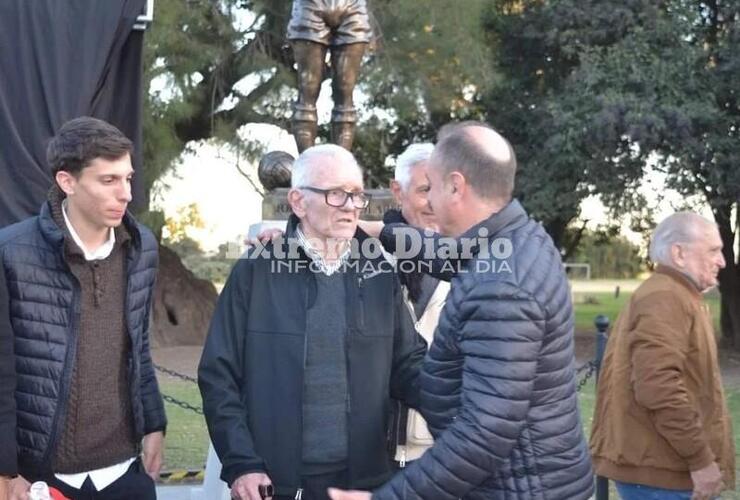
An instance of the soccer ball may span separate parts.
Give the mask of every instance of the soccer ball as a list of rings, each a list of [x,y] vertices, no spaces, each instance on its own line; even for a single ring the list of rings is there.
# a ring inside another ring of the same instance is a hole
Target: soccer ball
[[[258,167],[258,177],[263,186],[267,191],[271,191],[276,188],[290,187],[292,167],[295,160],[291,154],[283,151],[273,151],[264,155],[260,161]]]

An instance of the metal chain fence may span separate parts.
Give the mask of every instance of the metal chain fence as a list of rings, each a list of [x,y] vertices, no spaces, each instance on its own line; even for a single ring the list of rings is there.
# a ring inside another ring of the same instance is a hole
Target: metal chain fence
[[[577,383],[577,392],[580,392],[582,389],[595,374],[596,372],[597,363],[595,359],[587,362],[582,365],[576,369],[576,375],[581,377]],[[586,373],[581,376],[584,371]]]
[[[167,375],[159,378],[162,397],[167,405],[168,427],[165,442],[165,463],[159,478],[161,483],[191,482],[203,482],[209,440],[196,378],[159,365],[153,364],[159,375]]]

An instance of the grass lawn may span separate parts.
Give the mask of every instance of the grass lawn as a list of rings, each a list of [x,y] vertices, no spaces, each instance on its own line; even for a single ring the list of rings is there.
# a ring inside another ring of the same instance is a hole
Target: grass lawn
[[[614,292],[573,292],[573,299],[575,314],[575,328],[577,333],[591,333],[595,331],[594,320],[596,316],[601,314],[606,315],[609,319],[611,324],[613,324],[621,310],[628,301],[631,294],[627,292],[620,293],[619,297],[615,298]],[[706,295],[705,298],[710,307],[715,328],[715,332],[719,332],[720,302],[718,293],[714,291]]]
[[[208,445],[208,436],[204,420],[202,416],[193,412],[182,409],[170,403],[165,403],[169,422],[166,440],[165,463],[163,470],[179,470],[184,469],[197,470],[203,468],[206,460]],[[200,395],[198,389],[192,384],[185,382],[170,380],[166,376],[160,380],[162,393],[187,402],[194,406],[201,407]],[[593,381],[589,381],[578,395],[585,432],[588,437],[591,430],[595,400],[595,393]],[[740,390],[727,392],[728,404],[732,417],[735,434],[735,442],[736,450],[740,452],[740,404]],[[736,458],[740,466],[740,454]]]
[[[209,439],[204,418],[202,415],[181,408],[169,402],[165,402],[165,407],[168,419],[168,428],[165,443],[165,459],[163,470],[167,471],[180,470],[199,470],[204,468],[208,449]],[[161,392],[166,395],[188,403],[193,406],[201,408],[202,404],[200,393],[196,385],[192,383],[173,379],[165,375],[158,374]]]

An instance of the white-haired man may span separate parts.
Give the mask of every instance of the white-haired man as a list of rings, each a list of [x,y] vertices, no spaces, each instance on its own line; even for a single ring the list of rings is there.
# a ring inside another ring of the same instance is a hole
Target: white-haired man
[[[252,500],[263,498],[314,500],[327,499],[327,486],[372,487],[381,484],[392,473],[384,443],[391,396],[417,407],[419,370],[426,348],[404,305],[398,279],[379,251],[374,258],[352,252],[352,248],[368,249],[367,235],[356,229],[359,215],[370,199],[363,189],[362,173],[352,154],[337,145],[322,145],[307,149],[295,161],[288,200],[293,211],[285,237],[257,248],[236,263],[220,297],[207,338],[198,373],[210,435],[223,466],[221,478],[229,484],[233,499]]]
[[[717,358],[716,342],[708,309],[701,294],[717,285],[718,272],[725,264],[722,252],[722,242],[716,225],[695,213],[681,212],[669,216],[655,228],[650,247],[650,258],[656,265],[655,272],[637,289],[620,315],[610,335],[600,377],[591,445],[596,472],[615,481],[621,497],[626,500],[655,499],[707,499],[716,497],[724,487],[734,487],[735,459],[731,423],[725,401]]]
[[[437,231],[436,220],[429,204],[428,195],[430,187],[428,176],[428,161],[432,154],[435,145],[429,143],[417,143],[409,145],[404,152],[398,156],[390,188],[399,209],[386,212],[384,219],[386,223],[403,222],[419,228]],[[430,345],[449,290],[449,283],[414,270],[410,269],[399,274],[403,286],[404,298],[414,320],[417,330]],[[419,458],[434,441],[422,416],[416,411],[407,407],[400,402],[395,402],[389,432],[391,449],[398,467],[403,468],[410,462]]]

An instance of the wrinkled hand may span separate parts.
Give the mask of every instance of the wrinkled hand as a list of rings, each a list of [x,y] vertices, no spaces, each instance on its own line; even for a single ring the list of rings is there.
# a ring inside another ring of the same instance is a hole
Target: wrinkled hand
[[[329,488],[328,493],[331,500],[371,500],[372,496],[370,492],[365,491],[353,490],[342,490],[334,488]]]
[[[359,228],[372,237],[378,238],[385,224],[381,221],[369,221],[359,220],[358,223]]]
[[[260,243],[265,244],[271,241],[279,238],[283,236],[284,232],[283,230],[276,228],[270,228],[262,230],[255,238],[246,238],[243,242],[247,245],[254,246]]]
[[[231,492],[231,498],[238,500],[261,500],[258,487],[261,485],[271,485],[271,480],[268,475],[260,472],[259,472],[245,474],[236,479],[232,485]],[[267,497],[268,499],[273,497]]]
[[[693,489],[692,500],[707,500],[712,499],[720,494],[724,487],[721,473],[717,463],[715,462],[701,469],[695,471],[691,471],[691,477],[693,484]]]
[[[28,500],[29,496],[29,492],[31,484],[27,481],[20,475],[15,478],[11,479],[8,483],[8,494],[7,496],[8,500]]]
[[[142,443],[142,462],[147,473],[155,482],[158,480],[160,471],[163,463],[164,453],[164,433],[159,431],[144,435]]]

